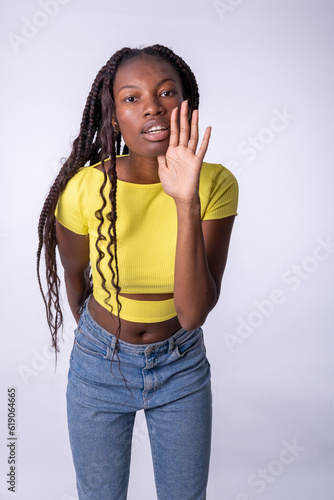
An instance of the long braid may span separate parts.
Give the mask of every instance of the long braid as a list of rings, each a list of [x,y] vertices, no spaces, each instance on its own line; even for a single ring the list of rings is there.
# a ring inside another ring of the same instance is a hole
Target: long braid
[[[191,110],[197,109],[199,104],[199,96],[197,83],[194,74],[184,60],[167,47],[158,44],[142,49],[132,49],[125,47],[114,54],[96,76],[84,108],[79,134],[73,144],[71,154],[65,162],[53,184],[45,201],[40,217],[38,226],[37,275],[46,310],[47,319],[52,338],[52,345],[58,352],[58,332],[64,322],[60,301],[60,282],[57,271],[56,252],[55,210],[61,193],[65,188],[69,180],[86,164],[93,165],[101,161],[104,177],[100,188],[101,208],[94,213],[98,221],[98,237],[96,242],[97,258],[96,267],[101,279],[102,286],[107,296],[105,302],[107,307],[111,295],[106,278],[103,274],[100,264],[105,255],[100,246],[102,242],[107,240],[108,266],[111,273],[110,283],[116,292],[117,311],[119,323],[116,348],[117,352],[120,329],[120,318],[121,304],[119,300],[120,291],[117,252],[116,222],[117,218],[116,201],[117,188],[116,157],[121,151],[121,134],[114,129],[112,119],[115,114],[115,106],[113,98],[113,85],[118,68],[129,59],[150,55],[166,60],[175,68],[180,77],[184,99],[189,99]],[[47,292],[44,294],[40,273],[41,255],[44,246],[45,257]],[[82,306],[85,300],[92,292],[91,275],[78,306]],[[109,223],[107,235],[102,233],[102,228],[106,218]],[[105,161],[110,157],[109,168],[105,169]],[[123,154],[129,153],[126,143],[123,149]],[[110,210],[104,217],[104,209],[110,206]],[[107,197],[104,192],[109,185]]]
[[[79,135],[74,141],[71,154],[61,169],[50,190],[45,202],[39,219],[38,232],[39,243],[37,253],[37,271],[38,281],[46,309],[47,319],[52,338],[52,347],[58,352],[58,332],[63,323],[63,316],[60,304],[60,295],[59,291],[60,281],[57,273],[55,219],[54,214],[59,197],[68,182],[80,168],[84,166],[89,159],[95,159],[98,154],[100,141],[98,134],[101,118],[101,106],[98,100],[102,82],[102,78],[105,71],[104,66],[97,76],[87,99],[83,114]],[[43,246],[44,246],[46,272],[47,292],[46,295],[43,290],[40,273],[40,263]],[[83,295],[88,295],[91,288],[91,279]],[[98,137],[93,141],[95,133]]]

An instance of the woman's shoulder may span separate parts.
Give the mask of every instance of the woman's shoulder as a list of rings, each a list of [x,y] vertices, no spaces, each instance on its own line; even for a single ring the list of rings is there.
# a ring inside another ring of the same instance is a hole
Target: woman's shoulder
[[[238,196],[239,191],[237,181],[232,172],[221,164],[215,163],[209,163],[205,162],[202,166],[200,181],[200,193],[202,213],[202,219],[217,219],[237,214]]]
[[[238,184],[237,180],[232,172],[226,167],[219,163],[215,163],[203,162],[201,172],[200,181],[203,186],[208,186],[209,188],[213,184],[217,184],[221,185]]]
[[[70,179],[67,184],[67,186],[72,186],[72,187],[76,186],[77,188],[82,187],[86,185],[91,185],[95,180],[101,183],[101,176],[102,172],[98,168],[99,164],[84,166],[79,169]]]

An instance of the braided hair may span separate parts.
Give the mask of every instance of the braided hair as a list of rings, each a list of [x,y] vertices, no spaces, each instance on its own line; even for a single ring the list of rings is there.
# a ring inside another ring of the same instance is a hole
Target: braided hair
[[[98,255],[96,266],[102,282],[102,286],[108,296],[106,305],[111,295],[106,286],[106,279],[100,267],[100,263],[105,256],[100,247],[101,242],[107,240],[108,264],[111,274],[111,283],[116,291],[117,312],[119,323],[117,334],[117,343],[120,333],[120,313],[121,305],[119,299],[120,288],[117,255],[116,220],[117,215],[116,206],[117,177],[116,172],[116,156],[121,154],[121,133],[115,130],[112,119],[115,114],[115,107],[113,95],[113,86],[117,70],[122,64],[131,59],[138,58],[148,55],[160,58],[170,63],[175,69],[180,77],[184,99],[188,99],[191,111],[198,108],[199,102],[199,94],[196,79],[192,71],[182,58],[178,56],[170,49],[164,46],[156,44],[152,46],[136,49],[126,47],[116,52],[101,69],[95,78],[84,109],[79,134],[73,143],[72,150],[68,158],[64,163],[48,193],[41,212],[38,227],[37,274],[40,290],[45,304],[47,320],[52,335],[52,345],[56,354],[59,350],[58,341],[58,333],[63,324],[63,317],[60,298],[60,280],[57,272],[56,249],[57,245],[55,223],[55,211],[59,197],[70,179],[83,167],[101,162],[104,177],[100,188],[101,202],[101,208],[95,212],[95,216],[99,222],[96,246]],[[102,227],[104,223],[103,211],[107,205],[105,189],[109,179],[110,186],[108,197],[111,211],[105,216],[109,223],[107,235],[102,234]],[[89,275],[86,287],[80,301],[80,309],[93,290],[91,275]],[[43,247],[44,248],[47,292],[43,290],[40,267]],[[122,153],[128,155],[128,147],[124,145]],[[109,166],[106,170],[104,163],[110,157]]]

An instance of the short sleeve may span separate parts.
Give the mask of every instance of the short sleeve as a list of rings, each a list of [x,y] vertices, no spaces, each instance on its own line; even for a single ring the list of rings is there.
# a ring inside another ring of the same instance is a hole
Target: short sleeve
[[[219,164],[203,164],[204,169],[200,182],[200,195],[203,191],[204,209],[202,215],[202,220],[219,219],[234,215],[237,215],[238,199],[239,192],[238,183],[234,175],[226,168]]]
[[[78,184],[78,177],[77,175],[69,180],[64,190],[60,195],[55,212],[55,216],[59,223],[68,229],[78,234],[84,235],[88,234],[88,225],[84,220],[81,214],[80,203],[81,198],[80,196]]]

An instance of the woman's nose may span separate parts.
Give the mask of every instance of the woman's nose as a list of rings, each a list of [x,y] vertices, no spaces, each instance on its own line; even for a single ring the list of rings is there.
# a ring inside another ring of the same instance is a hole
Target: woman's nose
[[[164,114],[164,108],[161,102],[158,97],[152,97],[154,96],[151,97],[146,99],[144,105],[143,112],[144,116],[152,115],[152,116]]]

